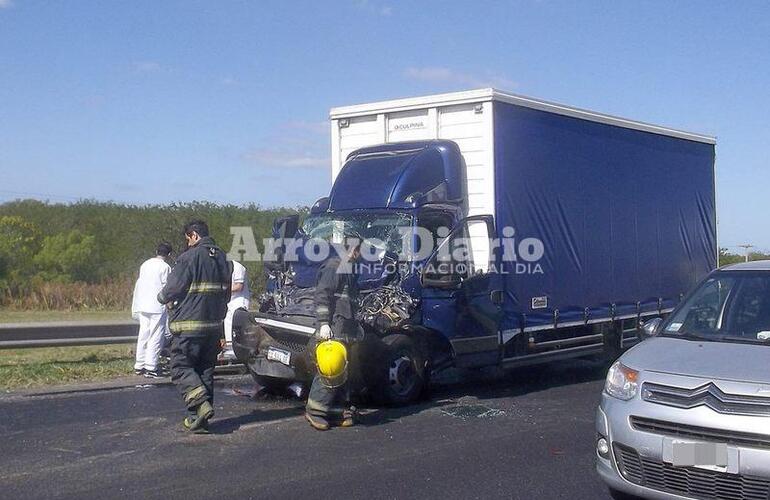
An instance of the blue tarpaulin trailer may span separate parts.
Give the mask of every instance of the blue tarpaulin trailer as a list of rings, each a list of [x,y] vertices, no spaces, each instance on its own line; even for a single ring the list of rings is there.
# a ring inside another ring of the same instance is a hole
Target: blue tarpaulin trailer
[[[359,284],[373,309],[362,318],[364,326],[395,348],[386,388],[406,387],[407,394],[392,395],[391,400],[406,401],[418,394],[420,385],[397,379],[407,372],[424,381],[423,371],[454,365],[463,367],[527,364],[620,349],[637,340],[640,323],[646,318],[669,313],[693,285],[718,265],[715,192],[715,142],[713,138],[501,92],[493,89],[477,90],[335,108],[331,111],[333,185],[329,196],[317,201],[296,236],[307,239],[333,237],[351,229],[364,237],[384,240],[383,259],[405,247],[401,235],[422,230],[439,246],[427,255],[409,257],[412,271],[375,271],[360,275]],[[286,321],[302,315],[312,323],[310,301],[291,298],[310,296],[318,265],[300,255],[300,262],[285,263],[279,282],[292,284],[274,288],[273,307],[262,308]],[[441,268],[441,248],[452,248],[462,239],[470,240],[470,267]]]
[[[573,325],[670,311],[696,282],[717,266],[717,255],[714,161],[714,144],[711,139],[676,136],[501,102],[494,107],[495,185],[495,215],[497,227],[513,226],[518,234],[535,237],[543,241],[542,273],[514,272],[505,276],[505,316],[501,329],[506,332]]]

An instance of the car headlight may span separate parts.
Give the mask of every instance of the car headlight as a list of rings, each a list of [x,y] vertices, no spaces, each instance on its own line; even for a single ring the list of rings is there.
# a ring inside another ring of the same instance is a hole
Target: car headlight
[[[609,370],[606,381],[605,388],[605,392],[611,396],[623,400],[629,400],[635,397],[638,392],[638,378],[639,372],[635,370],[628,368],[618,361],[613,364]]]

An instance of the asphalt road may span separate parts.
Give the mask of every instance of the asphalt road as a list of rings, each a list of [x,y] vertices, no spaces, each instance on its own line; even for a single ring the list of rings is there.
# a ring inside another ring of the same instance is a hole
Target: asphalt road
[[[606,499],[610,497],[593,470],[594,415],[607,365],[588,361],[574,361],[551,366],[521,369],[502,375],[472,374],[459,381],[442,382],[434,387],[430,401],[406,408],[366,409],[359,427],[319,432],[310,428],[301,416],[302,402],[290,399],[254,400],[248,396],[254,387],[246,376],[220,378],[215,402],[217,413],[208,436],[187,435],[181,429],[181,403],[173,387],[166,385],[53,394],[0,396],[0,498],[276,498],[518,498]]]

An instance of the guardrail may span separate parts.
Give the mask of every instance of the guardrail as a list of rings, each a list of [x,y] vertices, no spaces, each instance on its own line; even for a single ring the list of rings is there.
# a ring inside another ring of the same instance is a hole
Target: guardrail
[[[131,320],[110,322],[57,322],[0,324],[0,350],[10,349],[100,345],[136,343],[138,334],[138,323]],[[243,372],[244,368],[239,361],[220,353],[217,363],[217,373]]]
[[[138,324],[130,319],[125,321],[103,322],[53,322],[0,324],[0,349],[8,349],[42,347],[81,346],[129,343],[136,342],[138,331]]]

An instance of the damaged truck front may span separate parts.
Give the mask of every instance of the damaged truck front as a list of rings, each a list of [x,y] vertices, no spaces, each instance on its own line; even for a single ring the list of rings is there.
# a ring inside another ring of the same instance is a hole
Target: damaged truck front
[[[361,390],[380,395],[386,402],[405,403],[420,397],[432,373],[447,367],[520,366],[604,353],[613,355],[638,340],[639,326],[647,319],[669,313],[687,290],[716,267],[717,252],[714,174],[715,139],[491,90],[481,90],[337,108],[331,112],[333,190],[315,204],[300,227],[297,216],[276,222],[273,237],[294,242],[278,248],[279,261],[270,266],[268,289],[258,312],[240,312],[234,322],[234,350],[261,385],[282,387],[294,381],[308,381],[313,373],[312,359],[305,350],[316,328],[313,312],[313,291],[319,259],[310,240],[337,240],[350,231],[376,243],[358,279],[361,290],[359,320],[371,339],[360,348]]]
[[[438,241],[440,228],[451,228],[465,213],[465,167],[458,146],[449,140],[381,146],[358,150],[349,159],[337,178],[329,197],[318,201],[300,226],[297,216],[276,221],[273,233],[274,240],[283,242],[277,249],[277,262],[269,264],[268,291],[260,299],[259,312],[238,311],[234,323],[234,352],[261,385],[278,390],[294,381],[308,382],[313,375],[312,361],[306,348],[316,328],[313,301],[316,273],[324,258],[312,253],[314,241],[337,242],[342,234],[358,234],[365,243],[366,257],[356,266],[360,293],[358,319],[367,334],[366,341],[358,351],[363,390],[384,401],[397,404],[413,401],[424,391],[431,371],[452,363],[451,346],[446,338],[424,326],[422,319],[421,267]]]

